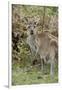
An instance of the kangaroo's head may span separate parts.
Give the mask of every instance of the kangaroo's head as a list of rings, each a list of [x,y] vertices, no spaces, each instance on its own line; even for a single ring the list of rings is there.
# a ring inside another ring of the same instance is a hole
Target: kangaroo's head
[[[35,35],[36,34],[38,30],[39,22],[40,21],[39,18],[29,17],[31,18],[25,18],[25,22],[27,31],[27,35]]]
[[[33,20],[29,20],[27,26],[27,34],[30,35],[34,35],[36,33],[37,29],[37,22]]]

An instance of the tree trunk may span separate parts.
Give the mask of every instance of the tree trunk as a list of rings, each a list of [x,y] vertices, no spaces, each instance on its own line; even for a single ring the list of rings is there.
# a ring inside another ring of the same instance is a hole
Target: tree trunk
[[[45,15],[46,7],[44,5],[44,9],[43,18],[42,30],[43,32],[44,26]]]

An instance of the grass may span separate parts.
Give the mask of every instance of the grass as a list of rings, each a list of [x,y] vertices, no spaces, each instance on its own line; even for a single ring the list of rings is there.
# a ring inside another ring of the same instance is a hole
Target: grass
[[[54,78],[52,79],[49,74],[48,72],[48,74],[44,74],[39,70],[40,71],[33,69],[35,70],[32,70],[28,72],[23,72],[19,70],[20,71],[13,70],[12,73],[12,85],[26,85],[35,84],[48,83],[57,83],[58,82],[58,78],[57,69],[55,72]]]

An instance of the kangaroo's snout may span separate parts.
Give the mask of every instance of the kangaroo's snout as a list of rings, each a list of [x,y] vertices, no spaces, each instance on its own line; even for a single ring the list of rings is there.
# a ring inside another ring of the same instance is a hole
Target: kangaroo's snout
[[[32,29],[30,33],[32,36],[34,34]]]

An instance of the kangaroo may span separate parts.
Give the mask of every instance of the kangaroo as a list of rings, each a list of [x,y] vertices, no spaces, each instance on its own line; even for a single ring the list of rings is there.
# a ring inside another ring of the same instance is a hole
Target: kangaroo
[[[55,55],[57,51],[57,39],[53,38],[53,39],[50,37],[49,36],[46,32],[42,32],[42,33],[36,35],[36,40],[35,38],[37,47],[37,53],[39,53],[41,59],[41,63],[42,63],[42,59],[44,59],[45,62],[47,62],[46,59],[47,56],[49,56],[49,61],[51,65],[50,70],[51,77],[55,76],[54,75],[54,69],[55,59]],[[42,64],[42,68],[43,70],[43,66]]]
[[[48,32],[43,31],[45,32],[40,32],[39,34],[37,26],[38,24],[36,23],[39,23],[34,21],[36,20],[29,19],[28,22],[27,29],[27,33],[28,37],[27,38],[27,42],[30,47],[32,52],[36,52],[36,56],[38,53],[41,59],[41,68],[43,71],[43,65],[44,67],[43,62],[43,61],[47,63],[49,61],[50,65],[50,74],[52,78],[54,75],[54,71],[55,57],[55,53],[56,53],[58,49],[57,38],[52,35]],[[46,57],[49,56],[49,59],[50,60],[46,60]]]

